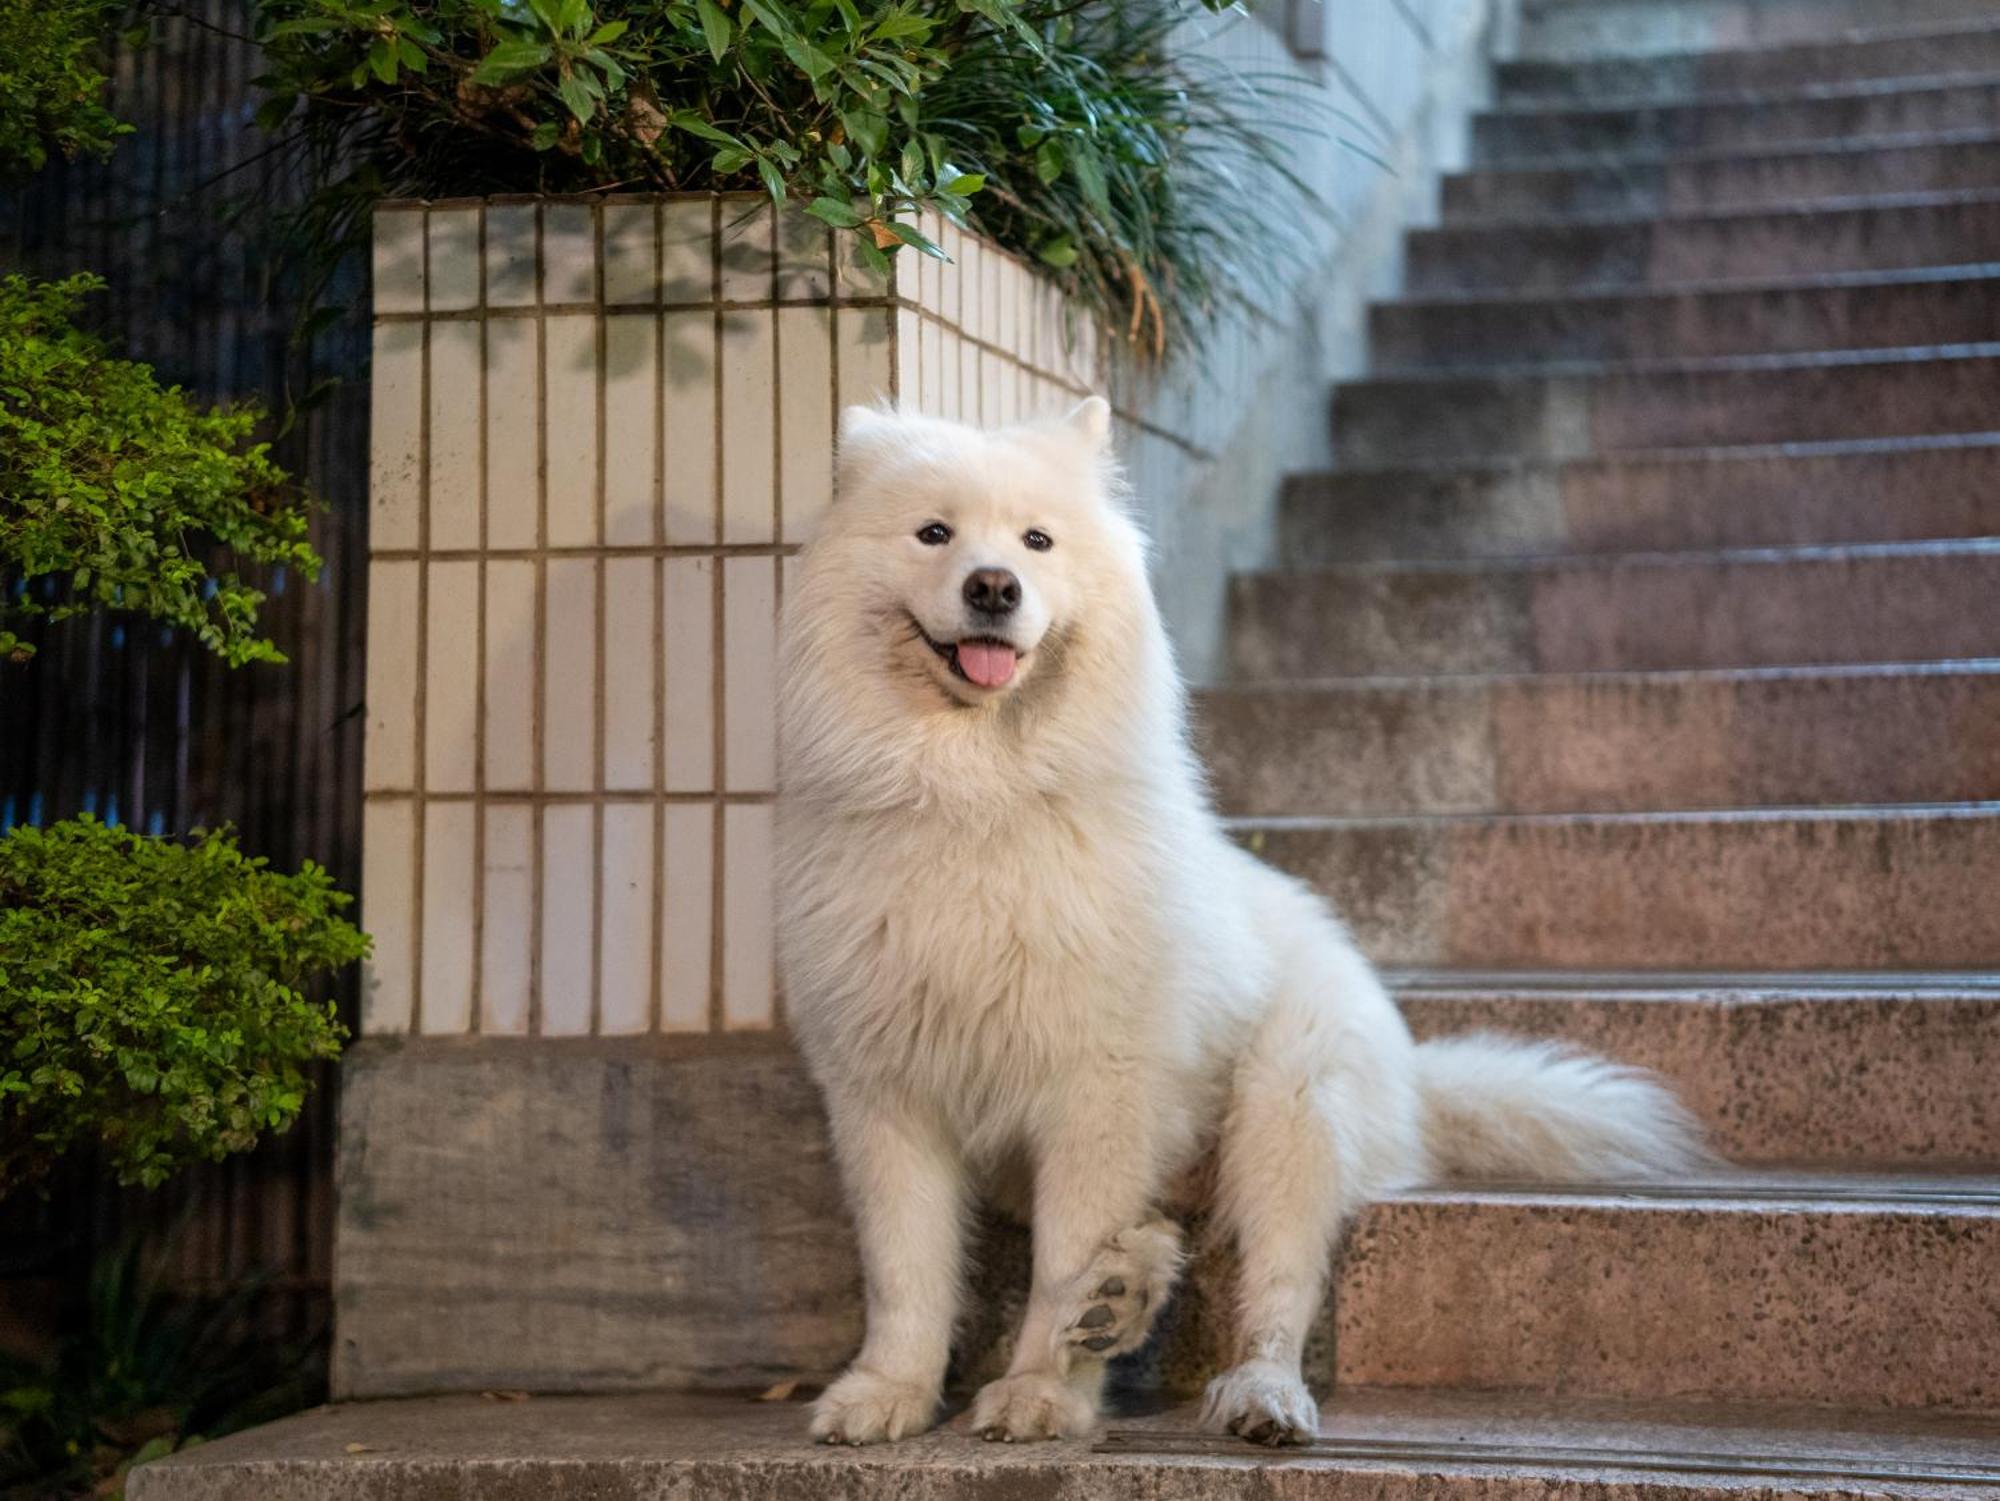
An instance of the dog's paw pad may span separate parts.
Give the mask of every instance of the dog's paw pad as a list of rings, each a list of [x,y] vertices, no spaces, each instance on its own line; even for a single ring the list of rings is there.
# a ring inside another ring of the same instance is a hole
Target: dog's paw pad
[[[865,1371],[851,1368],[816,1401],[810,1432],[815,1439],[832,1446],[856,1446],[900,1439],[929,1429],[937,1404],[937,1392],[919,1385],[896,1381]]]
[[[1298,1374],[1269,1361],[1253,1360],[1228,1370],[1214,1379],[1207,1389],[1200,1424],[1211,1431],[1230,1433],[1252,1443],[1273,1447],[1311,1443],[1318,1433],[1318,1407]]]
[[[1052,1374],[1022,1374],[1002,1378],[983,1387],[975,1401],[970,1422],[971,1431],[988,1442],[1038,1441],[1074,1437],[1088,1433],[1095,1424],[1096,1412],[1091,1400]]]
[[[1062,1322],[1057,1339],[1070,1351],[1105,1358],[1134,1350],[1143,1343],[1157,1313],[1170,1292],[1183,1258],[1180,1230],[1162,1218],[1121,1232],[1103,1246],[1077,1281],[1073,1315]]]

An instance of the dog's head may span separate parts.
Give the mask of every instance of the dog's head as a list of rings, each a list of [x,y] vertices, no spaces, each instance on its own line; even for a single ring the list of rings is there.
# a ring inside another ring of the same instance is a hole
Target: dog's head
[[[919,699],[941,709],[980,709],[1034,693],[1062,670],[1069,649],[1091,628],[1084,616],[1143,583],[1143,556],[1138,534],[1112,496],[1108,446],[1109,408],[1091,397],[1058,422],[986,432],[954,422],[857,407],[843,413],[837,498],[805,563],[824,611],[841,616],[812,628],[867,634],[864,656]]]

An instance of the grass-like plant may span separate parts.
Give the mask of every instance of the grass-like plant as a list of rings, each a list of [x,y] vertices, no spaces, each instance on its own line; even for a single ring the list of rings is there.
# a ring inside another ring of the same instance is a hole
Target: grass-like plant
[[[118,0],[0,0],[0,181],[24,176],[43,168],[52,154],[67,157],[105,154],[129,127],[118,122],[102,103],[107,81],[103,65],[113,26],[124,7]]]
[[[864,260],[909,248],[937,254],[907,216],[930,207],[1026,256],[1151,351],[1270,276],[1311,196],[1287,166],[1271,90],[1297,92],[1279,80],[1238,78],[1167,42],[1174,27],[1223,0],[692,0],[259,0],[270,70],[260,120],[303,154],[305,176],[321,185],[301,224],[319,248],[357,245],[377,197],[609,190],[765,190],[859,236]],[[1293,199],[1269,212],[1255,201],[1276,187]]]
[[[288,876],[241,852],[226,831],[201,832],[184,841],[140,836],[84,817],[41,828],[21,825],[0,839],[0,1196],[43,1180],[62,1156],[90,1147],[120,1183],[156,1186],[182,1166],[248,1149],[265,1133],[287,1129],[304,1102],[309,1064],[335,1055],[345,1034],[330,1004],[307,998],[314,979],[364,956],[368,940],[340,915],[351,901],[311,862]]]
[[[285,659],[257,629],[263,595],[231,567],[214,567],[212,549],[226,548],[236,563],[291,567],[310,581],[321,563],[307,539],[306,498],[253,435],[262,415],[252,407],[206,408],[158,380],[147,365],[116,358],[73,321],[83,299],[103,284],[90,275],[49,282],[0,275],[0,591],[0,657],[25,658],[33,649],[7,627],[29,615],[59,618],[98,608],[128,609],[181,628],[232,665]]]

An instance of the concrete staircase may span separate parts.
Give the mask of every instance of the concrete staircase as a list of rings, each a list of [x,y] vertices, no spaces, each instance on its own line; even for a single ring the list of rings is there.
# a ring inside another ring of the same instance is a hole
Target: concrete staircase
[[[1500,105],[1478,121],[1479,167],[1445,183],[1443,225],[1409,237],[1408,295],[1375,310],[1376,375],[1334,395],[1341,468],[1287,485],[1282,570],[1234,581],[1232,680],[1199,704],[1220,799],[1251,845],[1320,884],[1393,977],[1420,1034],[1490,1027],[1573,1040],[1667,1074],[1742,1170],[1707,1181],[1560,1191],[1529,1185],[1413,1192],[1369,1212],[1343,1255],[1328,1323],[1336,1378],[1319,1447],[1273,1460],[1194,1435],[1184,1409],[1118,1420],[1097,1446],[977,1446],[953,1429],[890,1450],[814,1451],[796,1406],[715,1397],[445,1398],[324,1410],[145,1469],[134,1498],[641,1497],[1353,1497],[1622,1501],[1645,1492],[1969,1496],[2000,1487],[2000,187],[2000,0],[1530,0],[1525,59],[1500,67]]]

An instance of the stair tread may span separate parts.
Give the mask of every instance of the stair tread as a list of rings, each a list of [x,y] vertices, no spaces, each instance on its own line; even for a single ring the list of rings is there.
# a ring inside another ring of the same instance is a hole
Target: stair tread
[[[1678,62],[1693,63],[1724,56],[1765,56],[1835,45],[1865,47],[1885,42],[1956,35],[1982,35],[2000,31],[2000,17],[1989,23],[1961,18],[1863,27],[1835,27],[1808,41],[1786,39],[1710,48],[1678,48],[1647,52],[1605,54],[1601,57],[1582,57],[1566,54],[1523,53],[1507,62],[1537,67],[1570,67],[1597,61],[1649,63]]]
[[[1668,689],[1685,684],[1794,682],[1815,683],[1887,678],[1959,678],[2000,679],[2000,657],[1907,662],[1810,664],[1763,666],[1575,671],[1380,675],[1365,677],[1337,676],[1250,681],[1212,685],[1197,691],[1198,700],[1206,702],[1244,698],[1340,696],[1413,692],[1478,694],[1501,689],[1551,693],[1586,684]]]
[[[1297,472],[1296,479],[1381,478],[1407,474],[1428,477],[1453,474],[1511,475],[1544,471],[1665,464],[1702,464],[1804,457],[1868,456],[1972,448],[2000,448],[2000,432],[1897,435],[1870,438],[1622,450],[1609,455],[1554,459],[1503,454],[1476,458],[1448,456],[1432,460],[1413,459],[1385,465],[1343,464],[1327,470]]]
[[[1476,825],[1500,828],[1541,828],[1582,825],[1617,826],[1666,825],[1751,825],[1784,822],[1845,822],[1906,823],[1979,822],[2000,819],[2000,800],[1921,803],[1776,806],[1745,808],[1554,812],[1455,812],[1341,815],[1260,815],[1223,818],[1227,828],[1249,835],[1261,830],[1311,833],[1320,830],[1423,828]]]
[[[1385,969],[1384,978],[1394,991],[1431,997],[1492,996],[1613,995],[1622,1000],[1656,998],[1667,1001],[1691,998],[1755,1001],[1771,998],[1937,997],[2000,998],[2000,972],[1974,971],[1687,971],[1512,971],[1424,969]]]
[[[1315,575],[1458,574],[1503,575],[1557,570],[1598,572],[1627,567],[1672,568],[1703,568],[1719,566],[1777,566],[1805,562],[1849,562],[1876,559],[1987,557],[2000,559],[2000,538],[1973,537],[1876,542],[1798,544],[1741,548],[1636,551],[1587,554],[1550,554],[1497,558],[1374,560],[1241,570],[1236,579],[1269,581]]]
[[[1590,95],[1560,100],[1502,103],[1479,112],[1481,119],[1532,120],[1585,115],[1603,115],[1648,112],[1693,112],[1721,108],[1762,108],[1835,99],[1864,98],[1972,87],[1987,87],[2000,82],[2000,73],[1991,69],[1897,74],[1793,83],[1782,87],[1734,88],[1688,94]]]
[[[1525,288],[1412,293],[1379,300],[1373,306],[1385,309],[1446,309],[1626,302],[1665,302],[1707,295],[1750,295],[1879,289],[1892,287],[1965,284],[2000,280],[2000,262],[1984,262],[1785,274],[1773,276],[1698,280],[1631,285],[1585,285],[1559,289]]]
[[[1710,1213],[1835,1208],[1850,1212],[1899,1213],[1942,1211],[2000,1216],[2000,1172],[1990,1169],[1903,1167],[1888,1171],[1841,1167],[1760,1165],[1710,1170],[1647,1181],[1594,1184],[1455,1182],[1411,1188],[1390,1196],[1383,1202],[1409,1204],[1508,1205],[1523,1207],[1581,1207]]]
[[[1475,166],[1455,175],[1466,176],[1529,173],[1539,174],[1669,165],[1685,163],[1806,156],[1867,156],[1884,151],[1921,147],[1979,145],[2000,142],[2000,131],[1970,127],[1958,129],[1904,132],[1747,146],[1570,154],[1538,158],[1531,162],[1499,162]]]
[[[1916,209],[2000,202],[2000,188],[1929,189],[1906,193],[1860,194],[1842,197],[1725,204],[1707,208],[1678,207],[1654,213],[1589,211],[1572,214],[1538,214],[1456,215],[1450,222],[1419,227],[1411,233],[1420,236],[1480,235],[1513,231],[1561,232],[1635,228],[1787,216],[1808,218],[1870,210]]]
[[[1755,371],[1806,370],[1926,364],[2000,359],[2000,340],[1964,343],[1631,359],[1574,359],[1489,364],[1441,369],[1403,370],[1342,382],[1343,390],[1357,386],[1551,380],[1657,375],[1693,375]]]
[[[126,1493],[135,1501],[263,1501],[282,1480],[287,1496],[373,1501],[411,1496],[422,1483],[464,1485],[488,1501],[539,1501],[559,1478],[565,1492],[615,1500],[657,1495],[669,1480],[677,1493],[772,1501],[808,1493],[847,1498],[893,1491],[905,1501],[938,1501],[967,1494],[1127,1494],[1139,1482],[1156,1501],[1235,1501],[1268,1496],[1279,1473],[1288,1497],[1444,1496],[1470,1475],[1487,1494],[1529,1499],[1589,1485],[1605,1496],[1629,1496],[1635,1480],[1726,1492],[1752,1484],[1765,1496],[1854,1490],[1856,1479],[1889,1480],[1911,1495],[1969,1495],[2000,1478],[1993,1456],[1994,1420],[1964,1415],[1693,1402],[1639,1402],[1344,1387],[1323,1409],[1319,1444],[1278,1454],[1200,1435],[1193,1404],[1113,1415],[1099,1439],[1010,1446],[972,1441],[961,1406],[937,1432],[895,1445],[832,1451],[805,1441],[806,1412],[797,1402],[754,1402],[739,1393],[650,1393],[492,1401],[473,1394],[326,1406],[189,1449],[136,1471]]]

